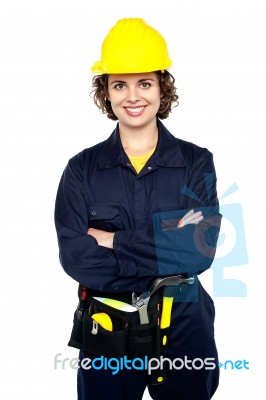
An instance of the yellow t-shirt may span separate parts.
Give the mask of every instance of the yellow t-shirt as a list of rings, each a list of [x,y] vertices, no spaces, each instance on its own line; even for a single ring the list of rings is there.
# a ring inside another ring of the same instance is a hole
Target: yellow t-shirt
[[[130,160],[131,163],[135,169],[137,173],[139,173],[146,163],[153,153],[154,153],[155,149],[155,147],[152,151],[147,154],[140,156],[128,156]]]

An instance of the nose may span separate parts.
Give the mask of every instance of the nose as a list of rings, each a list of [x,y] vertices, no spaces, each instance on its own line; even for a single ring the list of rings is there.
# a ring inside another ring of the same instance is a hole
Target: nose
[[[126,97],[127,102],[134,103],[135,103],[140,100],[140,96],[138,92],[137,88],[133,87],[129,88],[128,87],[127,99]]]

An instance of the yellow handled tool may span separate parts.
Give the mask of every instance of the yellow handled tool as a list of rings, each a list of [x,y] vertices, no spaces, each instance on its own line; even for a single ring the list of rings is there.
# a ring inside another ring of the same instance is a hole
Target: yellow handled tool
[[[109,331],[112,331],[113,329],[112,321],[108,314],[104,313],[96,313],[91,316],[91,317],[94,321],[98,323],[105,329]]]
[[[170,326],[171,320],[171,316],[172,308],[174,297],[165,297],[165,296],[163,297],[162,310],[160,325],[160,328],[163,329],[167,328]]]
[[[169,329],[171,324],[172,310],[173,303],[176,296],[176,293],[180,284],[194,284],[194,276],[186,276],[178,275],[176,276],[171,276],[160,278],[155,279],[151,287],[150,286],[148,296],[146,292],[144,295],[137,298],[137,302],[133,303],[136,306],[138,306],[140,313],[140,322],[141,320],[141,310],[145,307],[147,313],[147,308],[149,299],[158,289],[164,287],[163,293],[162,308],[161,315],[158,319],[158,326],[160,326],[160,333],[161,339],[157,346],[156,355],[157,359],[167,356]],[[163,369],[153,371],[151,382],[152,385],[156,385],[160,384],[164,382],[166,378],[166,372],[163,366]],[[134,300],[136,296],[133,296],[133,300]]]

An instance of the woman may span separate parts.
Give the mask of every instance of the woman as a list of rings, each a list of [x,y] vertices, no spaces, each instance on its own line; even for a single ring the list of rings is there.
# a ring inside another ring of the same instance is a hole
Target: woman
[[[118,120],[117,127],[107,140],[81,152],[70,160],[61,179],[56,200],[55,219],[57,229],[61,263],[66,272],[79,283],[79,293],[80,299],[85,287],[90,298],[94,296],[109,297],[129,302],[133,292],[140,293],[146,292],[155,278],[176,275],[187,276],[193,274],[196,282],[191,287],[176,295],[172,310],[167,356],[171,360],[188,360],[182,367],[167,368],[167,379],[162,384],[152,385],[148,372],[124,369],[115,375],[108,369],[78,369],[78,400],[100,399],[141,399],[147,385],[152,399],[208,400],[212,397],[218,385],[219,372],[213,325],[215,312],[212,300],[199,283],[197,275],[210,267],[214,257],[220,221],[216,191],[216,178],[212,155],[208,150],[176,138],[166,128],[160,120],[167,118],[178,98],[173,77],[167,70],[171,65],[165,41],[157,31],[138,18],[120,19],[103,41],[101,61],[95,63],[91,71],[98,74],[93,79],[94,102],[111,120]],[[212,369],[193,361],[211,359],[214,363]],[[97,357],[94,353],[81,350],[80,359]]]

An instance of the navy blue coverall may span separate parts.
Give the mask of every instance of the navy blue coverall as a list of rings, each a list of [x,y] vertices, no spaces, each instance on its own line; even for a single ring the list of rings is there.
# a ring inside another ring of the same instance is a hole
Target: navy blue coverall
[[[159,138],[155,151],[139,174],[136,173],[123,149],[119,134],[119,124],[107,140],[83,151],[70,159],[63,173],[58,189],[55,211],[55,222],[57,231],[61,263],[66,273],[82,285],[92,289],[114,293],[121,292],[143,292],[154,277],[189,273],[198,274],[210,267],[214,258],[221,217],[219,213],[216,189],[216,177],[212,154],[207,150],[173,136],[158,119]],[[120,400],[124,399],[135,400],[141,399],[147,384],[152,399],[191,400],[210,400],[218,385],[219,373],[218,367],[213,370],[199,369],[168,370],[168,378],[163,384],[156,386],[149,386],[147,372],[143,371],[121,371],[115,376],[109,371],[86,370],[78,369],[78,386],[79,400],[102,399],[106,398]],[[215,313],[213,301],[197,279],[197,301],[174,301],[169,339],[168,358],[214,358],[218,363],[213,326]],[[113,250],[99,245],[95,238],[87,234],[88,227],[115,232]],[[179,219],[190,209],[201,210],[205,218],[197,225],[191,224],[176,230]],[[81,351],[80,358],[88,357],[88,353]]]

